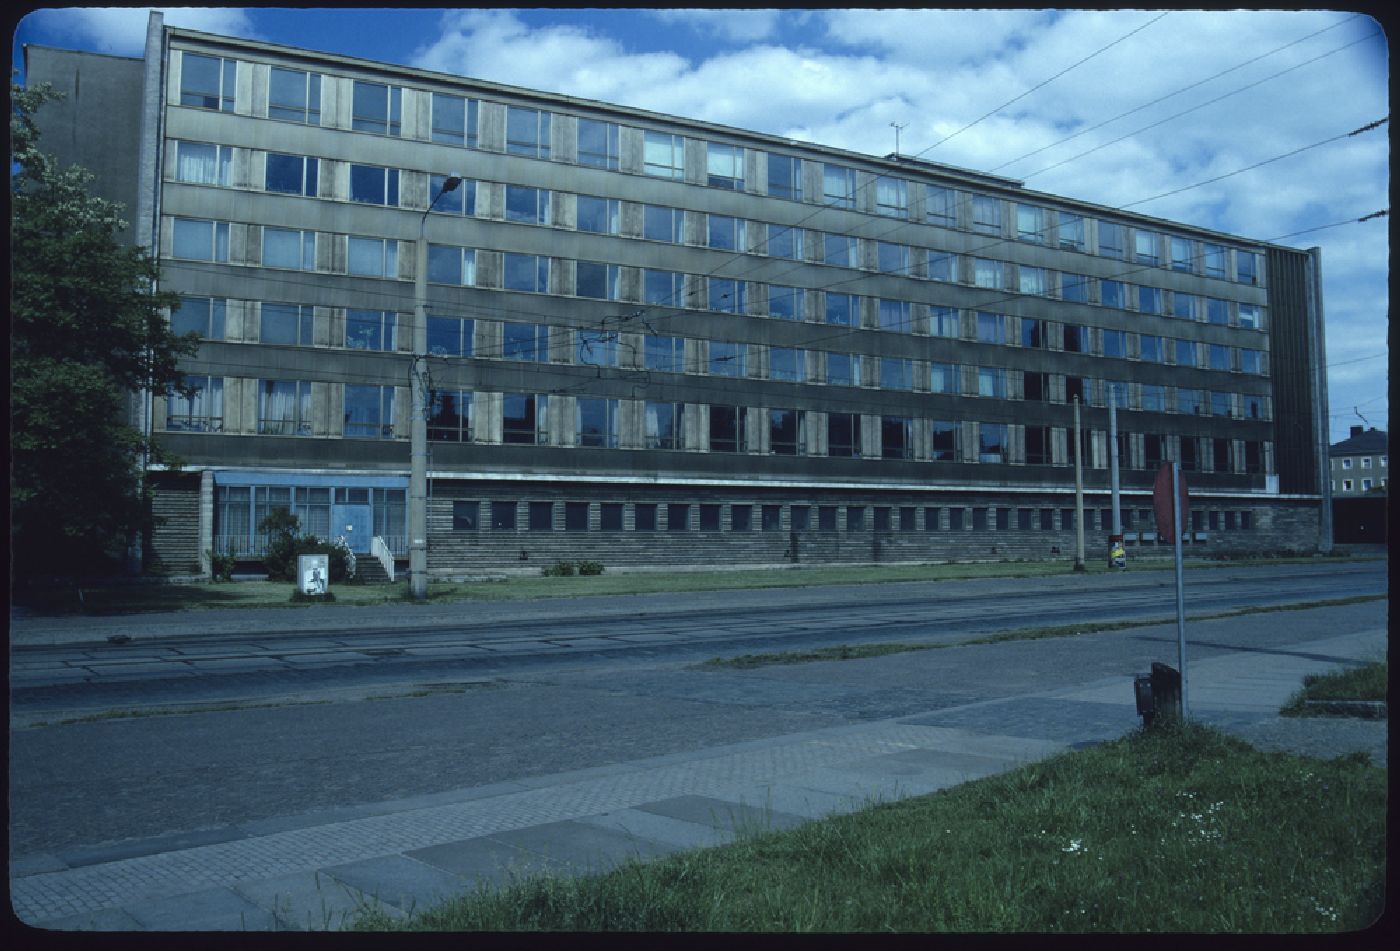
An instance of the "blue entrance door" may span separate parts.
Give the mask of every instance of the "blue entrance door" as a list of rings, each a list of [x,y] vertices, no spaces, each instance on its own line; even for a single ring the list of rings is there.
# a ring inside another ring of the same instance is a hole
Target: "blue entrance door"
[[[344,536],[352,552],[359,554],[369,554],[373,532],[372,509],[369,505],[336,504],[332,506],[331,516],[332,520],[331,528],[332,536]]]

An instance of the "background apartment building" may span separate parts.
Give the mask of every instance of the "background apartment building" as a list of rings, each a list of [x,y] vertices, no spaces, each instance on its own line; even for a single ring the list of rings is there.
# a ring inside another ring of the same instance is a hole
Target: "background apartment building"
[[[1074,412],[1079,403],[1089,557],[1099,557],[1109,528],[1109,400],[1116,402],[1124,527],[1131,543],[1152,543],[1150,483],[1163,460],[1180,460],[1194,496],[1189,543],[1207,550],[1315,549],[1328,537],[1320,285],[1316,255],[1026,190],[1014,180],[893,156],[875,157],[604,103],[173,28],[154,16],[143,61],[28,47],[28,78],[74,89],[78,75],[129,76],[131,93],[100,103],[77,96],[41,115],[45,146],[110,176],[103,185],[135,194],[135,235],[160,257],[163,286],[185,295],[173,324],[205,339],[185,368],[197,393],[150,401],[141,418],[187,465],[158,473],[156,562],[176,572],[193,570],[211,547],[257,557],[261,516],[287,505],[311,532],[346,536],[363,552],[375,536],[404,558],[414,277],[420,227],[425,228],[428,289],[429,574],[442,577],[588,557],[611,567],[1072,556],[1076,537]]]

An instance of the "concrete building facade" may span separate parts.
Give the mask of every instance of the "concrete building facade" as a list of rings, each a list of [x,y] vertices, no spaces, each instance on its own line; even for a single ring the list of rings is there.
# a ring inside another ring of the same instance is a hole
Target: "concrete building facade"
[[[894,156],[876,157],[668,115],[322,53],[168,28],[153,14],[146,57],[98,65],[140,76],[141,87],[102,120],[140,129],[135,141],[57,137],[76,153],[131,149],[112,188],[135,193],[136,236],[160,259],[163,285],[186,298],[171,321],[204,340],[185,368],[195,394],[150,400],[142,420],[186,465],[153,473],[163,523],[153,540],[154,565],[170,572],[206,571],[211,548],[256,559],[262,515],[289,506],[307,529],[392,560],[405,558],[414,280],[422,227],[428,280],[429,575],[441,578],[586,558],[617,568],[1074,556],[1077,402],[1088,555],[1099,558],[1109,529],[1109,402],[1116,404],[1124,529],[1130,545],[1153,546],[1150,484],[1163,461],[1180,461],[1194,500],[1188,543],[1204,551],[1315,550],[1329,543],[1319,255],[1036,192],[1010,179]],[[98,68],[90,55],[27,47],[30,81]],[[54,126],[85,122],[81,107],[44,117],[45,144]]]

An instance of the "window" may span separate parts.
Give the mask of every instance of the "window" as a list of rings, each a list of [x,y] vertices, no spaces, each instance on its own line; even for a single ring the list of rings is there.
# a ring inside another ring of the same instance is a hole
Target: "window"
[[[575,292],[577,296],[603,300],[620,300],[620,268],[616,265],[582,261],[576,263]]]
[[[261,307],[260,332],[260,342],[270,344],[311,346],[313,339],[313,306],[305,305],[263,303]]]
[[[549,328],[545,325],[510,322],[505,322],[503,328],[502,358],[507,359],[543,363],[549,360]]]
[[[711,248],[730,251],[746,251],[745,238],[745,220],[732,217],[711,214],[706,216],[707,222],[706,245]]]
[[[259,434],[299,436],[311,436],[311,383],[300,381],[259,380],[258,429]]]
[[[610,531],[614,532],[623,530],[623,503],[609,503],[600,503],[600,515],[599,530],[604,531]]]
[[[930,425],[930,458],[935,461],[956,461],[958,456],[957,449],[957,442],[958,424],[950,421],[932,421]]]
[[[353,85],[352,102],[352,129],[381,135],[400,136],[402,128],[401,89],[382,84],[356,80]]]
[[[311,197],[316,197],[318,192],[318,176],[319,164],[317,159],[301,156],[276,153],[268,153],[266,158],[265,181],[265,191]]]
[[[770,223],[766,226],[767,234],[766,252],[775,257],[780,257],[799,261],[803,255],[802,229]]]
[[[634,506],[634,531],[655,531],[657,526],[657,506],[653,503],[639,503]]]
[[[427,353],[438,356],[469,357],[473,355],[474,321],[470,319],[429,315],[427,319]],[[347,314],[347,346],[351,338],[351,314],[364,314],[371,317],[380,312],[366,311],[352,311]],[[391,334],[392,324],[385,323]],[[384,349],[392,349],[391,341]],[[365,349],[379,349],[374,346]],[[386,318],[392,316],[386,313]]]
[[[644,359],[645,369],[658,371],[679,373],[684,371],[684,338],[669,336],[647,335],[644,342]]]
[[[795,157],[769,153],[768,158],[768,196],[798,200],[802,199],[801,160]]]
[[[879,384],[882,389],[893,390],[912,391],[914,387],[913,361],[905,358],[881,357],[879,361]]]
[[[380,205],[397,206],[399,195],[399,170],[352,164],[350,168],[350,200],[357,202]]]
[[[682,503],[675,503],[666,505],[667,515],[667,531],[687,531],[689,527],[689,519],[690,505]]]
[[[1000,423],[981,423],[978,427],[978,461],[985,463],[999,463],[1005,461],[1007,449],[1007,425]]]
[[[1019,293],[1045,296],[1048,292],[1047,270],[1043,268],[1023,265],[1019,267]]]
[[[1354,480],[1350,479],[1344,479],[1342,483],[1343,491],[1354,491]]]
[[[959,313],[956,308],[944,306],[929,306],[930,334],[937,337],[956,338],[961,335],[960,320]]]
[[[550,190],[510,185],[505,185],[505,220],[533,224],[547,225],[551,224],[551,194]],[[580,208],[584,199],[580,198]],[[615,212],[617,203],[613,202]]]
[[[1178,387],[1177,392],[1177,412],[1190,415],[1202,415],[1204,411],[1204,400],[1203,391],[1199,389]]]
[[[680,403],[658,402],[646,401],[644,409],[644,434],[646,448],[653,449],[679,450],[684,448],[684,404]]]
[[[1208,365],[1210,369],[1228,371],[1232,369],[1232,362],[1229,346],[1211,344],[1207,346],[1208,356]]]
[[[678,180],[684,178],[684,139],[680,136],[657,132],[648,131],[644,132],[644,172],[648,175]]]
[[[1140,357],[1143,361],[1161,363],[1165,363],[1165,342],[1163,337],[1144,334],[1140,336]]]
[[[528,530],[534,532],[547,532],[553,530],[553,517],[554,503],[549,501],[533,501],[528,503]]]
[[[617,235],[620,231],[620,204],[619,200],[580,195],[576,199],[576,226],[579,231],[592,233]],[[545,198],[545,221],[539,222],[548,224],[548,192],[544,192]]]
[[[910,273],[910,248],[904,245],[890,242],[876,241],[876,268],[883,273],[905,275]]]
[[[793,505],[789,507],[790,519],[790,529],[794,532],[804,532],[810,530],[810,506],[806,505]]]
[[[860,415],[851,413],[834,413],[828,413],[827,422],[827,456],[846,458],[858,458],[861,454],[861,446]]]
[[[878,300],[877,313],[878,325],[880,329],[901,332],[910,332],[912,328],[912,303],[905,301],[882,299]]]
[[[1065,376],[1065,402],[1070,403],[1077,401],[1082,404],[1086,403],[1091,390],[1090,381],[1083,377]]]
[[[859,311],[858,298],[852,295],[829,292],[825,293],[825,323],[842,326],[853,326],[859,324]]]
[[[540,395],[507,393],[502,396],[502,442],[508,444],[531,444],[548,445],[547,412],[547,397]]]
[[[1206,275],[1211,277],[1222,278],[1226,276],[1228,266],[1227,249],[1218,244],[1205,243],[1202,258]]]
[[[1118,224],[1102,221],[1098,225],[1098,243],[1100,256],[1122,259],[1125,255],[1125,244],[1126,236],[1124,227]]]
[[[852,268],[856,267],[858,263],[857,254],[857,239],[846,235],[824,234],[824,264]]]
[[[1205,298],[1207,323],[1219,325],[1228,325],[1228,305],[1226,301],[1212,298]]]
[[[772,316],[788,320],[802,320],[805,315],[805,289],[775,285],[770,285],[768,289],[768,313]]]
[[[1125,286],[1123,282],[1104,279],[1100,281],[1101,302],[1103,306],[1122,309],[1126,307]]]
[[[974,258],[974,283],[976,287],[995,289],[1001,289],[1005,287],[1003,262],[989,259]]]
[[[321,108],[321,75],[307,72],[279,67],[271,67],[268,101],[268,117],[272,119],[314,125],[320,125]]]
[[[1045,426],[1025,426],[1025,463],[1032,465],[1048,465],[1052,463],[1051,442],[1050,428]]]
[[[507,105],[506,126],[506,150],[508,154],[547,159],[551,157],[551,116],[549,112]]]
[[[1102,334],[1103,340],[1103,353],[1104,357],[1122,358],[1126,357],[1126,337],[1125,332],[1116,330],[1104,330]]]
[[[589,502],[566,502],[564,506],[565,512],[564,527],[566,532],[584,532],[588,530],[589,524]]]
[[[1162,289],[1153,287],[1138,285],[1138,311],[1147,314],[1160,314],[1162,310]]]
[[[182,59],[179,104],[225,112],[234,112],[236,61],[184,52]]]
[[[599,120],[580,118],[578,122],[578,160],[580,164],[604,169],[617,170],[620,166],[620,130],[617,124]]]
[[[616,448],[618,444],[618,399],[586,398],[580,397],[576,401],[576,445],[584,447]]]
[[[1045,209],[1036,206],[1017,203],[1016,207],[1017,239],[1024,242],[1043,244],[1046,240]]]
[[[729,279],[710,277],[708,281],[708,308],[712,310],[738,314],[746,313],[746,282]]]
[[[229,258],[229,223],[195,219],[175,218],[173,222],[171,256],[177,258],[218,262],[227,262]]]
[[[648,304],[658,304],[667,306],[680,304],[682,300],[683,275],[675,272],[653,270],[647,269],[643,273],[644,302]]]
[[[456,188],[446,192],[444,188],[448,176],[440,174],[430,174],[429,194],[432,200],[431,209],[432,213],[472,217],[475,213],[476,182],[472,180],[461,180]]]
[[[1088,292],[1090,280],[1086,275],[1063,272],[1060,276],[1061,297],[1067,301],[1087,303],[1089,298]]]
[[[744,150],[740,147],[711,143],[707,143],[707,184],[712,187],[742,191],[744,186]]]
[[[350,236],[348,240],[347,274],[383,278],[396,278],[398,273],[396,240]]]
[[[805,379],[805,350],[792,348],[769,346],[769,380],[802,383]]]
[[[231,147],[202,143],[179,141],[176,145],[176,180],[184,182],[226,186],[230,184],[230,177],[233,151]]]
[[[1028,348],[1048,348],[1049,344],[1046,322],[1038,319],[1022,318],[1020,322],[1021,328],[1021,346]]]
[[[1372,457],[1361,457],[1360,462],[1361,468],[1366,469],[1372,467]]]
[[[828,385],[851,386],[857,386],[861,385],[860,370],[860,358],[851,354],[835,352],[826,354],[826,381]]]
[[[930,373],[929,388],[931,393],[956,395],[960,391],[958,367],[952,363],[930,363]]]
[[[949,252],[930,250],[927,253],[927,260],[928,276],[931,280],[945,282],[956,282],[959,278],[959,255]]]
[[[884,459],[912,459],[914,455],[914,419],[903,416],[881,416],[881,454]]]
[[[493,530],[515,531],[516,526],[518,503],[514,501],[493,500],[490,504],[492,522],[491,526]]]
[[[1176,365],[1190,367],[1196,367],[1196,346],[1193,341],[1177,339],[1174,344]]]
[[[473,395],[470,391],[452,390],[446,391],[430,390],[427,425],[427,439],[435,441],[472,442],[472,409]]]
[[[858,506],[848,505],[846,508],[846,531],[853,532],[863,531],[865,527],[865,506]]]
[[[710,405],[709,444],[710,451],[719,452],[743,452],[745,447],[745,433],[744,426],[745,410],[741,407],[722,405]]]
[[[475,282],[475,249],[429,243],[428,249],[428,262],[427,277],[430,282],[463,286],[473,286]]]
[[[742,377],[747,375],[747,344],[724,341],[709,341],[709,373],[716,376]]]
[[[347,384],[344,388],[344,436],[349,437],[380,438],[385,439],[394,437],[394,386],[364,386]]]
[[[1235,254],[1236,268],[1236,278],[1239,283],[1254,285],[1259,284],[1259,276],[1258,269],[1259,255],[1251,252],[1237,250]]]
[[[1241,303],[1237,304],[1238,322],[1239,327],[1249,329],[1259,329],[1261,325],[1260,322],[1260,312],[1258,306],[1250,304]]]
[[[782,506],[777,504],[761,505],[760,514],[762,531],[769,532],[776,532],[781,530],[781,524]],[[746,513],[746,528],[748,527],[747,519],[751,517],[752,511],[750,506],[743,506]],[[735,528],[739,528],[736,523]]]
[[[1172,316],[1182,319],[1195,320],[1199,309],[1199,298],[1195,295],[1178,291],[1173,294],[1173,305]]]
[[[678,209],[660,206],[645,205],[643,211],[643,236],[648,239],[680,244],[683,239],[683,213]]]
[[[203,338],[219,340],[225,337],[226,311],[226,303],[225,299],[184,297],[171,313],[171,331],[178,336],[194,333]]]
[[[458,500],[452,500],[452,531],[476,531],[479,523],[479,511],[480,503],[476,501]]]
[[[1349,470],[1353,468],[1353,459],[1349,458],[1341,458],[1341,467],[1345,470]]]
[[[908,187],[905,181],[887,176],[876,176],[876,209],[878,214],[899,218],[907,218],[909,209],[908,196]]]
[[[770,451],[774,454],[793,455],[802,454],[804,449],[804,413],[789,409],[768,409]]]
[[[925,197],[926,217],[929,222],[943,227],[950,228],[956,227],[956,192],[950,188],[928,184],[925,188]]]
[[[1259,375],[1264,373],[1263,351],[1241,347],[1239,351],[1240,357],[1240,370],[1244,373]]]
[[[1159,235],[1155,233],[1141,230],[1136,230],[1134,234],[1134,244],[1135,252],[1134,259],[1137,263],[1155,265],[1160,263],[1160,257],[1158,249],[1158,243]]]
[[[185,375],[181,386],[166,392],[166,430],[180,432],[218,432],[222,431],[223,411],[223,377]]]
[[[855,208],[856,175],[853,169],[826,163],[823,167],[823,199],[824,203],[841,208]]]
[[[503,288],[509,290],[543,293],[548,292],[550,258],[543,256],[506,253],[503,256]]]
[[[453,95],[434,92],[431,98],[431,141],[474,148],[478,145],[476,133],[478,113],[478,102]]]
[[[1141,409],[1145,411],[1166,412],[1166,386],[1155,384],[1141,384]]]
[[[1194,269],[1193,241],[1185,238],[1172,236],[1169,240],[1172,270],[1191,273]]]
[[[980,233],[992,235],[1001,235],[1001,204],[999,199],[989,196],[974,194],[972,198],[973,229]]]
[[[1105,405],[1128,409],[1129,403],[1129,394],[1128,385],[1125,381],[1103,380]],[[1125,453],[1120,453],[1120,458],[1126,458]],[[1120,430],[1120,439],[1126,435]]]
[[[1244,454],[1244,471],[1251,474],[1263,472],[1262,443],[1257,440],[1245,440],[1243,444]]]
[[[1060,248],[1070,250],[1083,251],[1087,247],[1085,221],[1082,216],[1062,211],[1059,215],[1058,232],[1058,243]]]
[[[977,372],[977,395],[981,397],[998,398],[1006,398],[1008,393],[1007,382],[1008,377],[1006,369],[1000,368],[978,367]]]
[[[976,340],[983,342],[1001,344],[1006,344],[1006,321],[1004,316],[1000,314],[979,311],[976,315]]]
[[[576,331],[575,363],[579,365],[592,366],[618,366],[618,334],[610,332],[580,329]]]
[[[1370,478],[1363,478],[1361,481],[1361,489],[1364,491],[1369,491],[1373,486],[1374,480]]]
[[[834,532],[837,528],[837,510],[836,506],[818,506],[818,530],[825,532]]]
[[[1213,391],[1210,395],[1210,411],[1212,416],[1227,418],[1233,417],[1233,395],[1227,392],[1217,392]]]
[[[699,509],[699,531],[717,532],[721,530],[720,519],[722,508],[719,504],[700,504]]]

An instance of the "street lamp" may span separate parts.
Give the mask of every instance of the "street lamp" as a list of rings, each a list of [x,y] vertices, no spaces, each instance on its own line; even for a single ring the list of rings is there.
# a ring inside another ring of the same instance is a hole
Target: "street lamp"
[[[427,376],[425,372],[427,353],[427,262],[426,220],[439,198],[457,188],[463,179],[454,173],[447,177],[420,217],[419,231],[415,252],[415,313],[412,337],[412,360],[410,374],[412,408],[410,424],[411,462],[409,498],[409,581],[411,594],[415,600],[427,600],[427,391]]]

